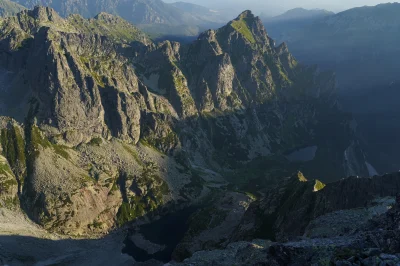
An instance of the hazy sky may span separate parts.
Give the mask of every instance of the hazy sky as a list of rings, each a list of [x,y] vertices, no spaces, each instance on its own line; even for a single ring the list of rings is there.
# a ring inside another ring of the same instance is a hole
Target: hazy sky
[[[380,0],[282,0],[278,1],[274,0],[163,0],[166,2],[171,2],[182,1],[194,3],[208,7],[220,9],[222,8],[226,9],[241,10],[250,9],[257,14],[264,12],[268,13],[271,15],[277,15],[291,8],[300,7],[311,9],[316,8],[321,8],[336,12],[339,12],[349,8],[367,5],[375,5],[384,2],[384,0],[378,1]]]

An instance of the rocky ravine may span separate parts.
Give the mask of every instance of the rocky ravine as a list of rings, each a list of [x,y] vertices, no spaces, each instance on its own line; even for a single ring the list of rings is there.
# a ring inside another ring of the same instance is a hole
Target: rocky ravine
[[[341,112],[336,103],[334,75],[300,65],[289,52],[285,44],[276,47],[258,18],[248,10],[220,29],[205,32],[193,43],[188,45],[172,42],[154,43],[135,27],[120,18],[104,13],[87,20],[75,14],[64,20],[51,8],[36,7],[0,21],[1,109],[0,132],[2,163],[0,201],[2,208],[22,209],[32,220],[51,232],[78,237],[99,236],[126,225],[146,223],[174,210],[215,198],[220,204],[221,215],[214,217],[211,228],[218,232],[219,221],[226,218],[230,221],[224,228],[225,235],[231,234],[238,225],[230,222],[246,219],[248,210],[253,210],[255,197],[246,192],[261,193],[279,199],[283,195],[268,192],[270,188],[286,182],[283,178],[300,169],[310,178],[318,178],[324,182],[350,175],[368,175],[364,154],[355,135],[356,125],[350,115]],[[198,243],[197,249],[205,243],[211,247],[218,243],[230,243],[226,236],[210,240],[210,232],[199,235],[195,229],[179,246],[183,251],[194,236]],[[312,155],[298,160],[290,154],[309,147],[314,151]],[[273,218],[278,226],[286,223],[285,217],[278,216]]]

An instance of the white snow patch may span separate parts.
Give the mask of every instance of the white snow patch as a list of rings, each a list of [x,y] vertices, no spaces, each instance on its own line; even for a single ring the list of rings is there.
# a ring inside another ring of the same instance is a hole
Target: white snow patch
[[[166,93],[165,89],[160,89],[158,83],[159,85],[159,78],[160,78],[159,74],[151,73],[153,74],[150,74],[149,78],[145,78],[147,77],[143,76],[143,82],[148,88],[154,92],[161,94],[165,94]]]
[[[352,148],[353,144],[351,144],[344,152],[344,169],[347,176],[357,176],[357,172],[354,166],[356,166],[357,165],[354,158],[355,158],[354,152]]]
[[[379,175],[375,168],[369,163],[367,162],[365,162],[366,165],[370,176],[372,176]]]

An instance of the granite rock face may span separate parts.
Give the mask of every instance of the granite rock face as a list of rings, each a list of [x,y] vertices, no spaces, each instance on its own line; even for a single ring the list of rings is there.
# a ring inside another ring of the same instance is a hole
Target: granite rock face
[[[351,117],[341,112],[336,103],[334,75],[300,65],[283,45],[276,47],[258,18],[246,11],[222,28],[205,32],[194,42],[188,45],[172,42],[153,43],[148,37],[123,19],[104,13],[87,20],[75,14],[64,19],[51,8],[37,7],[0,20],[1,115],[5,116],[1,125],[1,134],[6,141],[2,142],[5,170],[5,182],[15,176],[15,182],[7,188],[7,193],[19,192],[20,205],[34,221],[45,227],[62,233],[80,235],[95,233],[105,233],[117,226],[165,213],[178,202],[183,206],[200,200],[217,188],[224,190],[229,183],[238,190],[247,190],[246,184],[255,184],[259,181],[262,189],[278,182],[288,173],[301,168],[307,176],[320,177],[322,181],[332,181],[345,176],[349,164],[354,173],[367,176],[364,152],[359,148]],[[297,164],[285,159],[285,155],[306,146],[318,146],[314,161]],[[256,171],[244,173],[245,168]]]

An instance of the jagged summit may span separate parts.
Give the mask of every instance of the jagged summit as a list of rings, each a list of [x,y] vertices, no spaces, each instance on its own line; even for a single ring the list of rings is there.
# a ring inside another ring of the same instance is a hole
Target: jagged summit
[[[95,16],[94,17],[95,19],[99,19],[106,20],[115,19],[117,18],[123,20],[123,19],[118,16],[116,16],[106,12],[101,12]]]
[[[137,41],[147,44],[151,43],[150,38],[130,23],[117,16],[105,13],[100,13],[94,18],[90,19],[86,19],[77,14],[71,15],[64,19],[51,7],[36,6],[31,10],[24,10],[12,17],[3,18],[2,21],[4,22],[1,26],[3,29],[4,34],[9,34],[11,29],[23,30],[21,34],[12,37],[17,41],[13,45],[18,47],[27,36],[23,36],[26,34],[32,35],[39,31],[40,28],[45,27],[50,28],[53,32],[76,33],[95,34],[113,39],[114,41],[126,43]]]
[[[227,23],[227,25],[217,30],[216,29],[216,33],[224,36],[233,34],[236,32],[243,36],[246,41],[252,44],[257,43],[261,45],[269,45],[269,42],[266,31],[263,25],[261,20],[253,14],[250,10],[245,10],[247,11],[242,12],[238,17],[231,21]],[[204,33],[199,36],[204,37]]]
[[[25,9],[19,12],[15,15],[20,23],[26,23],[30,24],[30,26],[40,27],[44,25],[46,23],[54,25],[57,25],[63,21],[63,19],[53,8],[41,6],[35,6],[33,9],[29,10],[30,9]],[[12,17],[5,17],[7,18],[2,18],[2,20],[7,21],[9,21],[13,19]]]
[[[21,11],[23,12],[27,12],[28,15],[35,19],[42,20],[46,20],[53,21],[53,19],[62,19],[54,9],[50,7],[40,6],[36,6],[31,10]]]
[[[238,20],[240,19],[244,19],[248,18],[251,19],[255,18],[255,16],[252,12],[251,10],[246,10],[242,12],[237,18]]]

